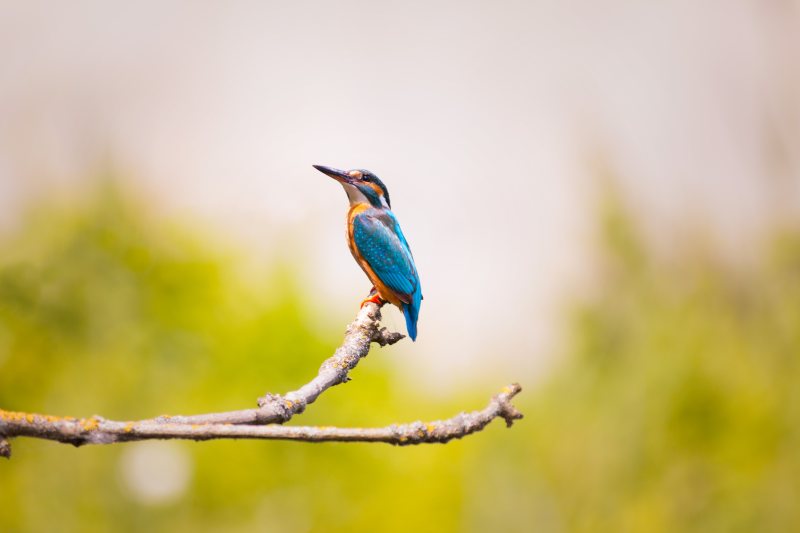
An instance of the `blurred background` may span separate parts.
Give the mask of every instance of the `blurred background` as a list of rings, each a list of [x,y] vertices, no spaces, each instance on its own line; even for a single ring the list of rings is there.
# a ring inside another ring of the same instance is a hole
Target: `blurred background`
[[[636,2],[632,0],[565,2],[86,2],[0,2],[0,406],[6,409],[126,419],[247,407],[266,391],[285,392],[307,381],[336,346],[370,286],[344,244],[345,194],[311,164],[370,169],[388,183],[394,208],[415,253],[425,291],[418,340],[371,352],[346,386],[331,390],[294,424],[366,426],[439,418],[482,407],[501,386],[516,380],[525,387],[516,404],[527,416],[509,431],[498,422],[479,434],[444,446],[316,445],[271,442],[145,443],[79,449],[26,439],[14,440],[14,458],[0,465],[0,532],[187,531],[610,531],[790,531],[800,529],[800,361],[800,3],[790,0]],[[403,331],[402,315],[387,309],[384,324]]]

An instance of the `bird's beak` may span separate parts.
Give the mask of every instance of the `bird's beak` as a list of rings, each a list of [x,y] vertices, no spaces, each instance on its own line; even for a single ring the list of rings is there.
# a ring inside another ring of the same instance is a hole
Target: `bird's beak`
[[[313,165],[314,168],[323,173],[342,183],[351,184],[353,179],[344,171],[320,165]]]

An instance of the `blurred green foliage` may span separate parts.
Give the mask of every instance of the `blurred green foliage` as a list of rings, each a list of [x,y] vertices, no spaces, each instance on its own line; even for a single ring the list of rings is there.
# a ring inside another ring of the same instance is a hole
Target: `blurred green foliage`
[[[125,466],[139,444],[79,449],[28,439],[14,441],[14,459],[0,464],[0,532],[186,531],[547,531],[800,531],[800,460],[798,456],[800,311],[800,237],[782,232],[750,270],[732,270],[696,248],[667,265],[653,260],[620,208],[612,206],[604,216],[606,252],[596,293],[577,303],[568,331],[569,352],[537,390],[525,390],[517,403],[527,417],[509,431],[496,424],[481,434],[445,446],[315,445],[272,442],[169,443],[189,464],[188,484],[171,497],[155,501],[142,497]],[[245,282],[236,270],[237,257],[191,231],[155,220],[146,208],[107,188],[82,208],[41,207],[0,244],[0,406],[9,409],[84,416],[96,413],[118,419],[241,408],[266,391],[286,391],[304,382],[338,343],[346,317],[334,317],[329,324],[314,323],[309,312],[310,299],[292,277],[290,264],[279,258],[262,283]],[[438,402],[390,379],[386,357],[374,356],[356,370],[352,384],[331,390],[301,418],[304,423],[371,425],[450,415],[458,409],[482,407],[487,387]]]
[[[780,232],[751,265],[733,268],[714,258],[709,250],[693,245],[668,262],[653,261],[623,210],[611,201],[603,217],[606,258],[597,268],[602,273],[597,294],[577,306],[569,329],[571,349],[564,364],[527,405],[525,427],[533,436],[524,444],[514,441],[516,455],[505,459],[526,469],[531,522],[537,531],[689,531],[708,532],[800,530],[800,439],[800,367],[797,362],[800,339],[800,241],[796,233]]]

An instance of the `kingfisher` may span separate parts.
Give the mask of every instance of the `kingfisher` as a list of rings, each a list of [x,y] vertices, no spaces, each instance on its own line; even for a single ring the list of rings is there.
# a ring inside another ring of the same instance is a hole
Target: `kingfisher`
[[[313,165],[316,169],[338,181],[343,187],[351,204],[347,216],[347,239],[349,248],[356,261],[373,284],[369,297],[364,300],[361,305],[371,302],[381,305],[388,302],[398,307],[404,315],[408,334],[412,341],[417,338],[417,323],[422,297],[420,281],[409,245],[391,208],[390,196],[386,185],[373,173],[362,168],[345,171],[319,165]]]

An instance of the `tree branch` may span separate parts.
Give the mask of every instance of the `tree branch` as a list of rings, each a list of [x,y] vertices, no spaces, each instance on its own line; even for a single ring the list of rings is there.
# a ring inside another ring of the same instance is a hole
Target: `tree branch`
[[[330,387],[348,381],[348,374],[369,352],[372,341],[384,346],[394,344],[405,336],[379,327],[380,307],[369,302],[359,312],[355,320],[348,326],[342,345],[321,366],[317,375],[305,385],[284,395],[268,394],[258,400],[259,408],[188,416],[163,416],[152,419],[125,422],[108,420],[98,416],[80,419],[0,410],[0,457],[10,457],[11,450],[8,438],[21,436],[52,440],[78,446],[86,444],[104,444],[153,439],[187,439],[191,440],[242,439],[291,440],[313,442],[333,441],[352,442],[383,442],[401,445],[439,442],[443,443],[481,430],[494,419],[500,417],[511,427],[513,420],[523,417],[509,401],[522,390],[518,384],[511,385],[495,396],[484,410],[462,413],[450,419],[425,423],[421,422],[377,428],[345,428],[304,426],[288,427],[280,425],[300,413]]]
[[[264,426],[221,424],[187,424],[147,420],[136,422],[125,422],[106,420],[100,417],[81,419],[4,411],[0,410],[0,433],[8,437],[24,436],[57,441],[78,446],[89,444],[108,444],[155,439],[179,439],[200,441],[218,439],[288,440],[310,442],[382,442],[397,445],[405,445],[429,443],[444,443],[480,431],[496,418],[503,418],[509,428],[513,421],[523,417],[509,401],[522,390],[519,384],[511,384],[495,395],[485,409],[457,415],[449,419],[430,422],[416,422],[379,428],[343,428],[319,426],[285,426],[273,424]]]
[[[186,416],[162,416],[151,420],[160,423],[195,424],[266,424],[287,422],[296,414],[302,413],[308,404],[313,403],[324,391],[333,386],[349,380],[348,373],[357,365],[360,360],[368,355],[372,341],[382,346],[391,345],[404,338],[403,334],[391,332],[379,327],[381,316],[380,307],[373,303],[367,303],[359,312],[356,318],[347,328],[343,342],[334,355],[323,362],[316,377],[298,389],[282,395],[268,393],[258,400],[258,408],[216,413]]]

